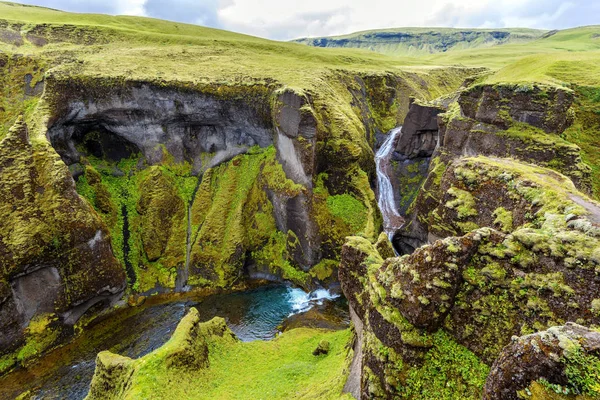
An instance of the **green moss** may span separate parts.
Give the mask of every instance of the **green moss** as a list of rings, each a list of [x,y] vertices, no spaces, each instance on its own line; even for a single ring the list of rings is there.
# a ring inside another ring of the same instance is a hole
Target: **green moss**
[[[600,358],[594,356],[590,354],[585,354],[579,346],[577,349],[564,356],[562,360],[566,365],[565,374],[569,380],[569,385],[573,390],[574,393],[580,393],[596,397],[600,397]]]
[[[333,276],[337,271],[339,263],[337,260],[323,259],[309,271],[310,275],[315,278],[322,282],[333,277],[337,279],[337,276]]]
[[[513,229],[513,215],[512,211],[507,210],[503,207],[499,207],[494,211],[493,216],[495,217],[494,224],[499,226],[503,232],[510,233]]]
[[[583,160],[592,170],[591,176],[592,182],[592,191],[596,200],[600,199],[600,156],[597,150],[600,143],[597,133],[600,128],[600,108],[597,95],[598,91],[598,87],[588,86],[575,86],[576,101],[573,107],[575,114],[575,121],[564,133],[565,139],[578,145],[581,149],[581,155]]]
[[[470,399],[479,398],[490,368],[475,355],[464,347],[456,343],[448,333],[441,330],[433,335],[433,347],[427,352],[423,365],[416,368],[411,368],[408,372],[405,384],[400,387],[400,393],[403,398],[420,399]]]
[[[12,354],[8,354],[1,357],[0,358],[0,375],[2,375],[10,370],[15,366],[17,365],[17,359],[16,355]]]
[[[238,279],[247,253],[260,265],[275,273],[300,285],[306,286],[309,279],[308,274],[295,266],[290,253],[297,245],[298,240],[292,232],[277,232],[273,206],[266,194],[266,189],[271,190],[283,197],[293,197],[303,192],[304,188],[286,177],[281,165],[277,162],[275,149],[270,147],[266,149],[255,148],[247,154],[238,156],[228,162],[206,171],[199,186],[191,209],[192,243],[190,265],[191,269],[190,284],[226,286]]]
[[[56,342],[60,334],[60,330],[51,325],[57,320],[57,316],[53,314],[41,314],[34,317],[30,322],[26,332],[26,343],[16,352],[16,360],[22,364],[33,358],[34,358],[44,351],[45,351]]]
[[[205,351],[184,357],[190,345],[186,331],[197,328],[180,329],[180,325],[173,338],[162,347],[138,360],[130,360],[131,375],[123,376],[121,384],[127,383],[120,399],[147,398],[210,399],[221,398],[254,399],[267,397],[271,399],[340,399],[345,381],[345,369],[349,361],[346,345],[350,339],[349,330],[330,332],[300,328],[286,332],[272,341],[239,342],[231,339],[227,332],[221,333],[220,328],[213,332],[200,333],[197,341],[206,344]],[[316,358],[312,353],[321,341],[329,341],[329,353]],[[202,367],[195,367],[178,361],[207,357]],[[88,399],[104,398],[107,394],[95,390],[93,385]],[[122,362],[118,359],[106,361],[108,365]],[[94,379],[101,378],[97,373]]]
[[[353,196],[349,194],[344,194],[327,197],[327,205],[331,214],[335,217],[339,218],[345,222],[356,233],[360,232],[365,227],[366,213],[366,209],[363,203],[358,200]]]
[[[409,165],[405,170],[401,170],[399,178],[400,196],[399,205],[401,212],[409,207],[416,197],[422,185],[426,178],[426,174],[422,174],[421,170],[426,168],[427,160],[424,159]],[[395,170],[398,170],[398,167],[394,167]]]
[[[37,83],[42,83],[46,66],[46,62],[41,59],[20,55],[6,56],[0,55],[0,140],[7,134],[9,129],[15,122],[19,115],[24,115],[25,121],[30,122],[33,113],[38,103],[40,92],[35,96],[26,93],[26,86],[33,89]],[[31,78],[29,85],[26,85],[26,77],[28,74]]]
[[[591,306],[590,310],[597,316],[600,316],[600,299],[595,299],[591,301]]]
[[[276,231],[262,248],[253,252],[252,257],[257,264],[266,266],[271,272],[302,287],[308,287],[309,279],[309,274],[293,266],[290,262],[291,257],[287,250],[287,235]]]
[[[471,193],[467,191],[459,189],[455,187],[451,187],[447,192],[449,194],[455,197],[455,200],[449,201],[446,203],[446,207],[456,210],[458,215],[458,219],[464,219],[473,216],[477,216],[478,214],[475,201]]]

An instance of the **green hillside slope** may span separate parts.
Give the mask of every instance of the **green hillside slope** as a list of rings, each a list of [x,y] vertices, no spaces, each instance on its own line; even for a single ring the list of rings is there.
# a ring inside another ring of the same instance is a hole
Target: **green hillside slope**
[[[542,30],[528,29],[465,29],[443,28],[393,28],[358,32],[346,35],[328,37],[302,38],[294,41],[316,47],[345,48],[358,48],[391,55],[419,55],[437,53],[475,48],[485,48],[512,43],[520,43],[534,41],[548,32]]]

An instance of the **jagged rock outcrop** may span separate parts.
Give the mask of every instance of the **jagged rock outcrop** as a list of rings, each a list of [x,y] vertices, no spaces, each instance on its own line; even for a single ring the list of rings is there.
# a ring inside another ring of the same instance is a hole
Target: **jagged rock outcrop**
[[[350,238],[344,246],[339,274],[342,288],[363,326],[362,375],[362,398],[386,398],[411,397],[411,393],[429,391],[443,397],[480,397],[487,370],[513,335],[520,335],[572,321],[587,325],[599,325],[600,321],[593,304],[600,289],[595,271],[600,264],[600,209],[596,203],[577,190],[569,179],[549,169],[481,156],[470,158],[456,159],[442,169],[434,167],[428,182],[435,182],[435,190],[424,191],[429,213],[419,215],[417,222],[427,228],[426,245],[417,244],[410,255],[384,260],[367,239]],[[454,366],[445,371],[452,385],[445,388],[432,378],[415,379],[416,374],[426,374],[437,354],[447,351],[450,346],[461,356],[446,361]],[[466,363],[481,373],[469,381],[460,372]]]
[[[437,116],[445,111],[437,105],[426,105],[411,99],[409,109],[402,125],[402,130],[395,148],[392,165],[393,174],[392,185],[395,192],[399,193],[398,200],[398,209],[401,214],[405,214],[408,208],[416,196],[419,189],[426,177],[432,155],[439,145],[439,129]]]
[[[512,339],[512,343],[504,348],[493,365],[484,387],[483,400],[516,400],[523,397],[519,396],[519,392],[526,392],[528,386],[533,382],[543,380],[548,384],[564,386],[567,393],[582,393],[594,398],[600,395],[599,379],[600,367],[600,332],[572,323],[568,323],[564,326],[552,327],[545,331]]]
[[[402,133],[397,143],[395,151],[405,158],[409,159],[429,157],[433,154],[438,144],[438,125],[437,116],[446,110],[435,106],[422,105],[417,102],[413,102],[405,119],[402,126]]]
[[[486,156],[493,158],[512,158],[522,162],[550,168],[565,175],[573,181],[579,190],[589,194],[590,186],[590,167],[582,162],[580,150],[577,146],[564,140],[559,136],[571,122],[569,108],[572,104],[573,95],[562,89],[535,86],[525,87],[506,85],[486,85],[465,89],[447,113],[438,115],[440,141],[421,191],[413,202],[406,218],[407,222],[394,238],[394,246],[406,255],[421,245],[432,242],[439,238],[471,230],[463,223],[469,216],[460,216],[457,222],[446,219],[447,225],[454,225],[453,229],[440,228],[440,216],[434,210],[445,195],[444,204],[451,200],[448,193],[449,186],[439,187],[443,174],[454,168],[462,157]],[[500,200],[494,191],[481,185],[479,191],[473,192],[476,199],[488,197],[489,203],[519,214],[523,208],[504,196]],[[485,218],[478,217],[469,225],[494,226],[491,221],[499,218],[486,212]],[[496,189],[501,190],[503,182],[495,182]],[[467,229],[457,228],[456,223],[462,226]],[[517,216],[515,221],[519,223],[521,217]],[[503,161],[505,165],[513,161]]]
[[[0,340],[0,353],[8,353],[25,342],[25,330],[33,318],[54,315],[62,324],[73,325],[90,307],[99,302],[111,303],[123,292],[126,283],[124,271],[113,255],[107,229],[97,214],[77,193],[72,179],[67,169],[58,156],[48,144],[30,140],[27,125],[20,118],[0,144],[0,228],[0,297],[0,316],[2,323],[2,334]]]

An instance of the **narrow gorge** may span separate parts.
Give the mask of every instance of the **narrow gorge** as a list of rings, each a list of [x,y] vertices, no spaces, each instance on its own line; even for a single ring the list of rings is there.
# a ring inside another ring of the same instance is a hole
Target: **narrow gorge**
[[[592,26],[548,33],[532,30],[413,30],[361,35],[379,40],[411,39],[380,48],[403,50],[394,57],[361,50],[318,48],[323,39],[304,44],[273,41],[199,26],[144,18],[70,13],[0,1],[0,398],[37,399],[259,399],[471,399],[584,400],[600,398],[600,80],[597,73],[600,28]]]

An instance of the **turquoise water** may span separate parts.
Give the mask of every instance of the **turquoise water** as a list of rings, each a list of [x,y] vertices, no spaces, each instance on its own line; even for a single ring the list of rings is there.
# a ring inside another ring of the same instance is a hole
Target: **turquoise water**
[[[141,357],[161,346],[168,340],[181,319],[192,306],[198,308],[202,320],[209,320],[216,316],[224,317],[229,327],[242,341],[267,340],[274,338],[278,332],[277,327],[290,316],[307,311],[312,307],[336,300],[340,297],[322,289],[307,294],[301,289],[280,285],[273,285],[237,293],[210,296],[199,302],[187,301],[180,301],[150,306],[116,324],[111,325],[109,330],[93,327],[73,343],[56,352],[48,355],[39,363],[28,368],[18,370],[5,377],[0,379],[0,398],[12,398],[24,391],[31,389],[38,399],[83,399],[87,394],[95,366],[95,358],[98,352],[106,350],[133,358]]]
[[[244,292],[209,297],[195,306],[199,311],[203,320],[209,320],[216,316],[224,317],[229,327],[242,341],[263,340],[272,339],[278,332],[277,328],[288,316],[307,311],[314,306],[337,299],[339,295],[332,294],[323,288],[307,294],[301,289],[277,285]]]

